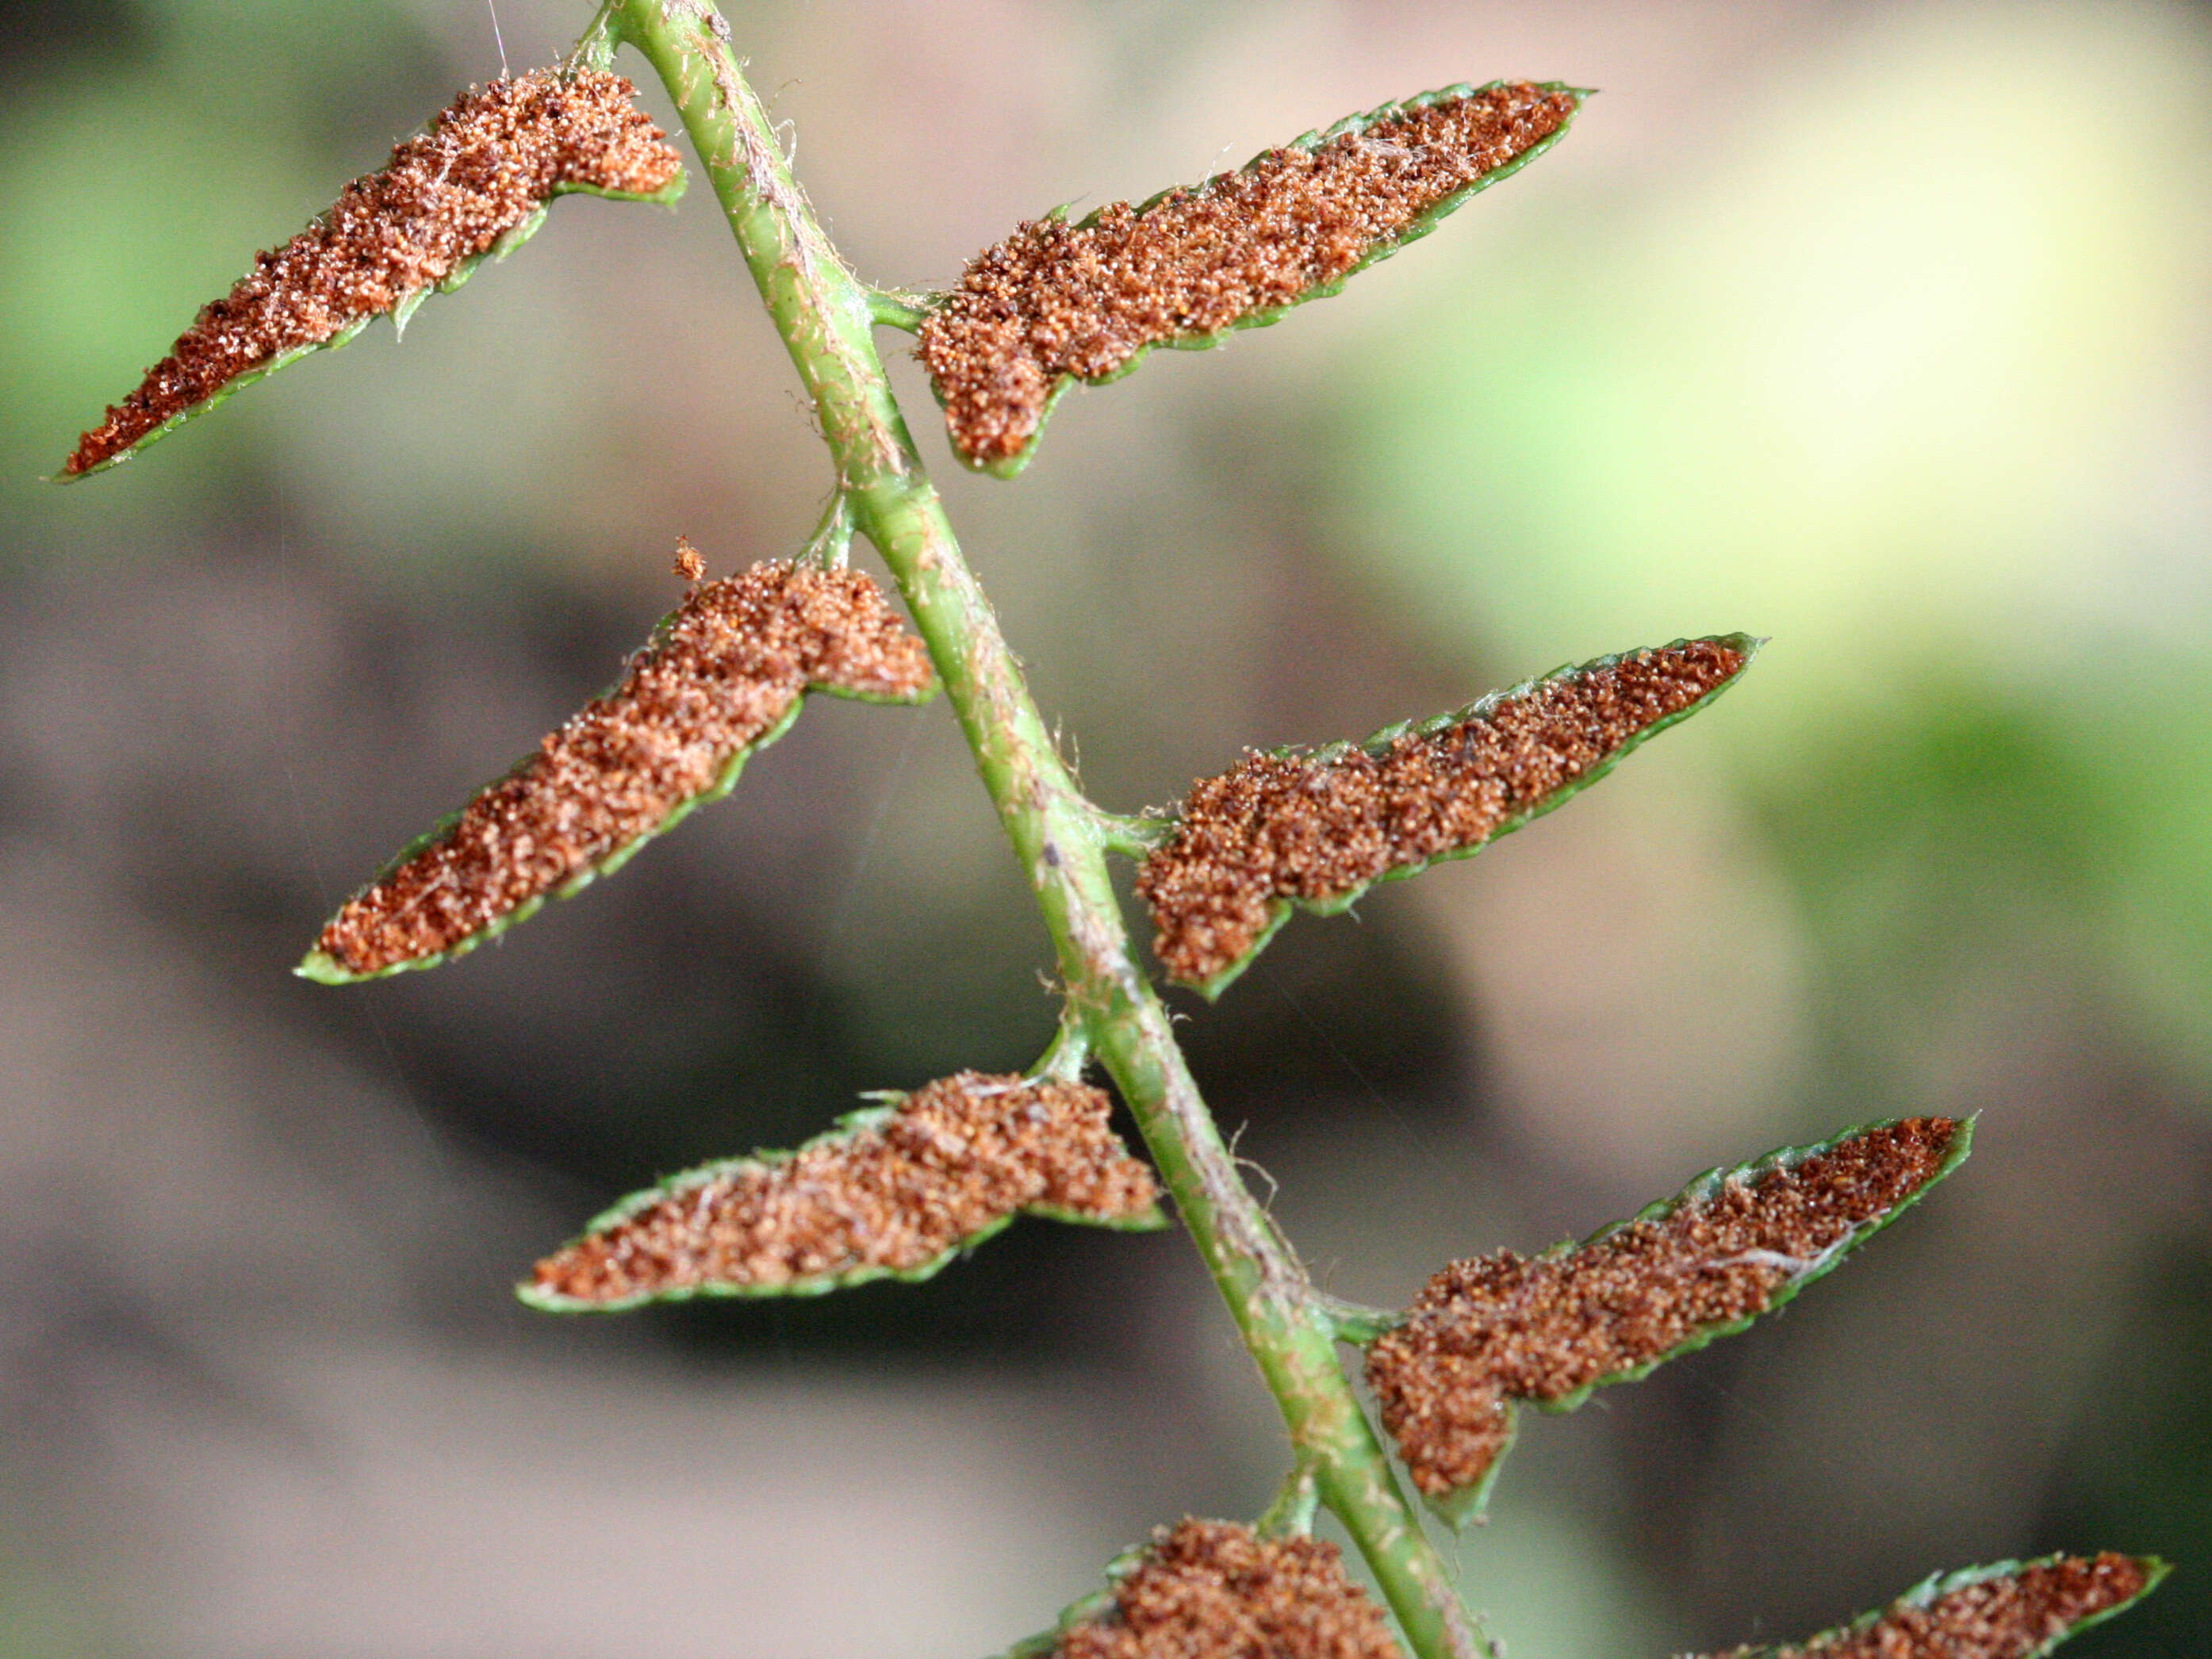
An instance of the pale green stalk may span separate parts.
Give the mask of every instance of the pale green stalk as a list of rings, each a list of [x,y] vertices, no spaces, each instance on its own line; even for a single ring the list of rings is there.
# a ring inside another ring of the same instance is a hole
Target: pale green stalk
[[[1103,814],[1085,798],[1056,750],[981,591],[963,557],[890,388],[872,331],[878,322],[911,325],[915,315],[905,299],[873,294],[843,265],[793,179],[764,112],[743,77],[723,19],[703,0],[611,0],[580,51],[600,62],[617,36],[644,53],[668,89],[808,393],[854,523],[882,553],[929,650],[1054,943],[1070,1024],[1119,1085],[1170,1194],[1288,1425],[1296,1466],[1354,1537],[1419,1659],[1472,1659],[1489,1653],[1407,1499],[1337,1358],[1341,1311],[1318,1297],[1302,1266],[1243,1183],[1139,961],[1109,880],[1105,851],[1142,848],[1143,827]]]

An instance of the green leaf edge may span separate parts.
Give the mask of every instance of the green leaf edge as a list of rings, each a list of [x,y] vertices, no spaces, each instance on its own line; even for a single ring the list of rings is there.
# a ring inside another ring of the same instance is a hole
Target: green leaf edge
[[[1745,659],[1738,672],[1686,707],[1644,728],[1598,764],[1522,813],[1505,821],[1482,841],[1414,864],[1395,867],[1340,895],[1320,899],[1279,898],[1270,902],[1271,919],[1243,956],[1206,981],[1170,981],[1215,1002],[1240,976],[1297,910],[1328,918],[1345,913],[1377,884],[1412,878],[1436,865],[1472,858],[1510,834],[1562,805],[1607,775],[1613,767],[1648,740],[1700,712],[1742,679],[1768,640],[1740,632],[1675,640],[1662,649],[1675,649],[1692,643],[1718,643],[1741,653]],[[1613,665],[1638,653],[1631,651],[1604,655],[1578,665],[1567,665],[1487,695],[1466,707],[1419,722],[1404,721],[1384,728],[1358,744],[1343,740],[1309,750],[1290,745],[1267,752],[1277,757],[1304,755],[1324,763],[1360,748],[1376,754],[1402,735],[1425,736],[1487,714],[1508,701],[1529,695],[1541,684],[1568,682]]]
[[[382,313],[373,313],[349,322],[326,340],[282,351],[265,363],[234,377],[205,399],[175,413],[120,452],[80,472],[50,474],[46,482],[72,484],[124,464],[170,433],[213,410],[239,392],[309,356],[347,345]],[[500,263],[537,233],[546,217],[546,206],[543,203],[482,253],[461,260],[442,280],[407,292],[392,308],[396,342],[403,337],[408,320],[432,293],[450,293],[463,286],[483,263]],[[680,169],[668,185],[653,192],[620,191],[582,183],[557,185],[545,200],[568,194],[594,195],[611,200],[672,204],[684,193],[689,176]]]
[[[1119,1583],[1140,1565],[1148,1546],[1133,1544],[1115,1556],[1101,1570],[1104,1586],[1078,1599],[1062,1610],[1050,1628],[1020,1640],[993,1659],[1045,1659],[1056,1649],[1066,1632],[1078,1625],[1096,1621],[1115,1610]]]
[[[1917,1189],[1884,1215],[1856,1229],[1806,1270],[1783,1280],[1762,1311],[1702,1328],[1671,1349],[1638,1364],[1601,1376],[1556,1401],[1507,1401],[1508,1438],[1478,1482],[1441,1495],[1423,1495],[1431,1510],[1456,1529],[1480,1522],[1499,1473],[1519,1434],[1519,1408],[1526,1404],[1549,1416],[1577,1410],[1601,1387],[1639,1380],[1662,1364],[1742,1331],[1790,1303],[1803,1288],[1830,1273],[1868,1239],[1888,1226],[1956,1170],[1971,1153],[1977,1115],[1960,1119],[1951,1145],[1936,1170]],[[1711,1200],[1734,1178],[1751,1179],[1773,1170],[1791,1168],[1851,1140],[1905,1121],[1888,1118],[1854,1126],[1821,1142],[1779,1148],[1747,1164],[1705,1170],[1673,1197],[1655,1201],[1626,1219],[1607,1224],[1581,1241],[1563,1242],[1540,1254],[1536,1261],[1553,1260],[1595,1245],[1639,1222],[1662,1219],[1690,1204]]]
[[[927,687],[912,697],[877,696],[825,684],[808,685],[778,720],[750,744],[734,752],[709,787],[680,802],[657,823],[556,887],[532,897],[444,951],[399,962],[365,973],[355,973],[320,948],[311,950],[292,970],[297,975],[330,987],[356,983],[434,968],[466,954],[537,914],[548,900],[571,898],[599,877],[614,874],[650,841],[673,830],[699,807],[727,796],[734,787],[749,759],[784,736],[797,718],[807,696],[822,692],[848,700],[880,704],[917,705],[933,699],[939,686],[933,678]],[[465,805],[444,816],[401,848],[355,895],[368,890],[447,833],[467,809]],[[527,757],[475,793],[471,801],[530,763]],[[653,636],[658,639],[668,623],[665,617]]]
[[[2071,1558],[2067,1552],[2023,1561],[2010,1560],[1929,1575],[1886,1607],[1865,1613],[1847,1623],[1818,1633],[1800,1642],[1731,1650],[1727,1659],[1771,1659],[1857,1633],[1875,1625],[1898,1606],[1924,1607],[1944,1595],[1997,1579],[2013,1577],[2027,1571],[2053,1566]],[[2021,1659],[2044,1659],[2063,1643],[2133,1607],[2154,1590],[2172,1570],[2171,1564],[2156,1556],[2129,1558],[2145,1575],[2144,1586],[2132,1596],[2075,1622],[2021,1656]]]
[[[714,1281],[605,1301],[572,1297],[544,1291],[527,1280],[515,1286],[517,1299],[539,1311],[561,1314],[617,1314],[646,1306],[702,1299],[813,1297],[887,1279],[909,1283],[922,1283],[996,1236],[1022,1215],[1117,1231],[1146,1232],[1163,1231],[1171,1224],[1157,1203],[1133,1217],[1101,1218],[1052,1205],[1025,1206],[972,1232],[925,1262],[902,1270],[872,1265],[772,1285],[748,1285]],[[665,1177],[653,1185],[631,1193],[589,1220],[570,1245],[614,1226],[665,1200],[727,1176],[790,1162],[808,1150],[847,1141],[890,1120],[907,1097],[901,1097],[842,1115],[828,1129],[793,1149],[769,1150],[716,1160]]]
[[[973,461],[955,445],[951,447],[964,466],[1001,479],[1012,480],[1026,467],[1060,398],[1074,385],[1103,386],[1131,374],[1158,347],[1182,350],[1205,350],[1221,345],[1231,333],[1273,325],[1298,306],[1340,293],[1351,278],[1433,231],[1440,222],[1473,196],[1522,170],[1565,137],[1582,103],[1595,92],[1558,82],[1535,83],[1542,92],[1572,94],[1577,106],[1560,127],[1520,155],[1443,198],[1414,220],[1394,239],[1376,246],[1340,276],[1314,287],[1286,303],[1255,311],[1213,333],[1188,336],[1142,346],[1116,370],[1095,378],[1064,374],[1056,380],[1034,433],[1016,455],[990,461]],[[1468,97],[1516,82],[1498,80],[1480,85],[1458,83],[1348,116],[1326,128],[1304,133],[1278,148],[1312,150],[1346,132],[1361,132],[1372,124],[1441,102]],[[1170,186],[1138,204],[1139,214],[1183,186]],[[1273,152],[1271,148],[1237,171],[1247,171]],[[1096,224],[1099,210],[1078,222],[1078,229]],[[1065,217],[1064,206],[1051,210],[1045,217]],[[1224,174],[1214,174],[1191,189],[1201,189]]]

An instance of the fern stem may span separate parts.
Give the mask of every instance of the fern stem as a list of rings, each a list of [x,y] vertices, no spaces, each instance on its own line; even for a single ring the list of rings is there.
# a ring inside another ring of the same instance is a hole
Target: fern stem
[[[1273,1538],[1310,1534],[1319,1501],[1319,1494],[1313,1469],[1306,1464],[1297,1465],[1285,1479],[1273,1500],[1255,1522],[1255,1530],[1263,1537]]]
[[[1316,1291],[1316,1300],[1332,1322],[1338,1341],[1363,1346],[1405,1323],[1408,1316],[1404,1311],[1370,1307],[1346,1301]]]
[[[835,491],[800,556],[800,562],[817,563],[839,569],[846,566],[855,526],[850,499],[842,486]]]
[[[840,260],[791,174],[763,111],[739,71],[726,24],[705,0],[620,0],[616,27],[648,59],[669,90],[812,404],[858,526],[877,547],[900,586],[1052,936],[1068,1007],[1128,1103],[1183,1220],[1283,1413],[1297,1458],[1358,1543],[1419,1659],[1474,1659],[1488,1655],[1357,1401],[1336,1356],[1337,1320],[1239,1176],[1173,1036],[1168,1012],[1146,978],[1119,908],[1104,856],[1112,822],[1085,798],[1051,739],[984,595],[962,555],[893,396],[872,334],[886,307]]]
[[[873,319],[878,325],[897,328],[909,333],[917,333],[927,319],[931,295],[873,289],[869,296]]]
[[[574,46],[567,62],[569,69],[586,68],[604,72],[610,68],[621,40],[618,15],[623,0],[604,0],[599,11]]]
[[[1118,815],[1101,811],[1096,816],[1100,843],[1107,851],[1139,860],[1168,842],[1175,830],[1174,822],[1165,817]]]

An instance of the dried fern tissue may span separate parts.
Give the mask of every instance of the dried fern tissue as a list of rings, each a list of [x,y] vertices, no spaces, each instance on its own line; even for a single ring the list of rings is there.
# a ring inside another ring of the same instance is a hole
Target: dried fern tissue
[[[1559,85],[1521,82],[1450,89],[1391,106],[1260,156],[1243,168],[1135,206],[1118,202],[1073,225],[1059,216],[1030,222],[971,260],[956,288],[935,303],[920,332],[919,356],[931,374],[956,452],[972,464],[1004,469],[1023,458],[1036,438],[1054,398],[1070,380],[1103,381],[1127,371],[1152,346],[1207,341],[1322,293],[1422,230],[1469,193],[1531,157],[1564,130],[1581,95]]]
[[[384,169],[352,181],[323,216],[281,247],[262,253],[226,297],[210,303],[143,383],[84,435],[63,467],[64,477],[78,476],[117,460],[248,376],[299,352],[337,341],[375,316],[396,312],[526,226],[549,198],[569,190],[652,198],[681,185],[681,158],[634,100],[632,83],[610,73],[542,70],[465,92],[420,135],[400,143]]]
[[[782,731],[810,687],[875,701],[916,701],[934,689],[925,646],[902,627],[875,584],[862,573],[771,562],[694,589],[629,665],[621,683],[544,739],[538,750],[401,858],[331,919],[301,972],[337,981],[441,962],[529,914],[545,899],[608,869],[697,804],[728,788],[746,757]]]
[[[1336,1545],[1307,1537],[1266,1538],[1236,1522],[1187,1520],[1160,1533],[1114,1589],[1111,1609],[1066,1627],[1052,1650],[1053,1659],[1395,1659],[1398,1650],[1382,1608],[1346,1575]]]
[[[2065,1638],[2123,1610],[2156,1585],[2163,1569],[2108,1551],[2093,1558],[2055,1557],[2026,1564],[2008,1563],[1930,1580],[1880,1613],[1800,1644],[1736,1649],[1721,1659],[2039,1659]]]
[[[1109,1101],[1088,1085],[965,1073],[932,1083],[890,1109],[865,1115],[787,1157],[743,1159],[680,1176],[595,1223],[582,1237],[538,1265],[525,1299],[557,1311],[617,1308],[701,1294],[794,1293],[886,1275],[923,1277],[1023,1211],[1107,1224],[1150,1224],[1158,1192],[1150,1171],[1129,1157],[1109,1126]]]
[[[1177,811],[1171,836],[1144,860],[1137,883],[1158,928],[1155,951],[1174,979],[1218,992],[1231,980],[1297,902],[1309,906],[1348,902],[1376,880],[1418,870],[1435,860],[1474,851],[1592,781],[1637,744],[1702,705],[1748,665],[1758,642],[1736,635],[1688,641],[1598,661],[1516,688],[1425,727],[1386,732],[1364,745],[1251,756],[1226,773],[1199,781]]]
[[[1966,1153],[1967,1126],[1932,1117],[1871,1127],[1821,1147],[1779,1155],[1752,1169],[1702,1181],[1684,1194],[1588,1242],[1528,1260],[1510,1251],[1450,1264],[1430,1279],[1403,1324],[1380,1337],[1369,1350],[1366,1376],[1415,1484],[1433,1498],[1465,1491],[1477,1495],[1513,1436],[1513,1404],[1527,1401],[1553,1408],[1579,1400],[1596,1383],[1634,1376],[1773,1309],[1952,1169]]]

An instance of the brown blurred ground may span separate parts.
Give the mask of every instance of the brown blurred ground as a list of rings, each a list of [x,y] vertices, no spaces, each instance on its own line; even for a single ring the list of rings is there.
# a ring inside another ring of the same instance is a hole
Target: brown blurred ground
[[[2185,1567],[2151,1607],[2069,1652],[2182,1656],[2212,1646],[2212,907],[2211,27],[2184,6],[1592,4],[756,6],[731,15],[819,207],[871,279],[929,284],[1022,216],[1187,181],[1349,111],[1457,79],[1550,76],[1603,88],[1559,150],[1324,307],[1066,402],[1018,485],[941,471],[973,555],[1097,792],[1117,806],[1164,800],[1249,744],[1354,735],[1595,652],[1744,626],[1776,640],[1741,689],[1557,817],[1329,923],[1302,918],[1189,1036],[1201,1075],[1317,1273],[1344,1295],[1398,1302],[1447,1255],[1584,1232],[1715,1164],[1881,1115],[1983,1111],[1975,1160],[1927,1206],[1778,1322],[1527,1433],[1464,1566],[1518,1656],[1589,1659],[1809,1631],[1940,1567],[2055,1547],[2160,1548]],[[563,1325],[514,1309],[506,1286],[603,1202],[665,1169],[813,1133],[863,1090],[1027,1063],[1050,1031],[1040,940],[946,714],[817,704],[733,795],[605,884],[450,969],[331,993],[284,972],[351,887],[594,690],[675,596],[668,550],[687,533],[723,572],[798,545],[828,482],[789,375],[702,190],[673,214],[571,200],[525,252],[389,333],[286,372],[115,474],[63,490],[33,483],[208,299],[465,82],[497,70],[485,13],[447,0],[43,3],[0,39],[0,1655],[981,1655],[1038,1626],[1152,1522],[1257,1509],[1281,1461],[1268,1406],[1180,1241],[1022,1226],[935,1281],[821,1302]],[[553,56],[585,10],[507,0],[500,15],[516,67]],[[910,364],[902,380],[932,464],[945,453]]]

